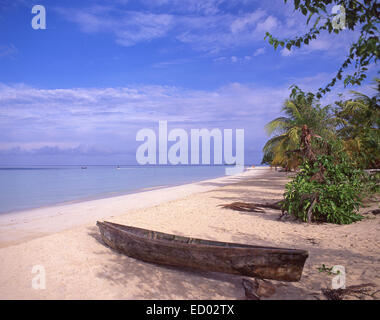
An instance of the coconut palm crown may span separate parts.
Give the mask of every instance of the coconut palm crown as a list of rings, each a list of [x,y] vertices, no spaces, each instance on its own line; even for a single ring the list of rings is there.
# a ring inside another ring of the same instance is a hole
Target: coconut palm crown
[[[322,107],[314,97],[313,95],[308,95],[300,91],[293,91],[292,95],[286,100],[282,109],[284,116],[279,117],[269,122],[266,126],[266,131],[271,138],[265,145],[263,149],[264,155],[262,163],[270,164],[272,166],[281,166],[289,170],[296,168],[302,160],[299,153],[300,141],[302,127],[306,125],[313,133],[320,136],[325,139],[330,139],[334,134],[335,126],[336,122],[332,115],[330,106]]]

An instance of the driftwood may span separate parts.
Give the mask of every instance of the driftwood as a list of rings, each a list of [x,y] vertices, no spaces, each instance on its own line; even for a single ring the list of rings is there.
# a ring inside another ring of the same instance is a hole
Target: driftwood
[[[191,268],[197,270],[219,272],[258,278],[285,281],[300,281],[304,264],[308,256],[308,251],[302,250],[256,246],[241,244],[221,242],[184,237],[138,228],[121,225],[108,222],[97,222],[103,241],[110,247],[131,257],[148,262],[177,267]]]
[[[276,293],[276,289],[274,285],[268,281],[259,279],[254,279],[254,281],[249,280],[247,279],[243,279],[242,282],[245,291],[245,295],[248,299],[253,300],[260,300],[262,296],[263,297],[270,297]]]
[[[282,210],[281,205],[282,201],[277,201],[279,202],[272,203],[268,203],[264,204],[256,203],[235,202],[229,204],[221,205],[219,205],[223,208],[230,209],[238,211],[251,212],[258,212],[262,213],[266,212],[262,208],[267,208],[277,210]]]
[[[376,215],[380,214],[380,209],[373,209],[375,210],[371,210],[363,213],[363,215],[366,215],[371,214]]]
[[[343,300],[346,295],[353,295],[355,296],[359,294],[361,295],[365,295],[370,296],[375,299],[375,294],[380,291],[376,291],[370,294],[371,288],[369,287],[376,287],[376,285],[372,283],[366,283],[368,284],[356,285],[350,286],[344,289],[322,289],[322,292],[328,300]]]

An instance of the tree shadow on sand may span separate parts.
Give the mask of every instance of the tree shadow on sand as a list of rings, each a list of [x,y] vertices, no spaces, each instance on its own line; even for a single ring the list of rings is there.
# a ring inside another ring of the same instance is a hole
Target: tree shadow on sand
[[[273,187],[282,186],[282,190],[284,184],[288,181],[291,175],[277,172],[266,171],[264,175],[253,176],[248,176],[236,177],[232,176],[228,177],[226,181],[214,182],[216,181],[207,181],[199,182],[198,184],[206,186],[214,186],[218,187],[231,186],[238,185],[243,187],[246,186],[253,186],[269,188]]]
[[[289,180],[285,177],[278,177],[277,175],[273,175],[273,177],[262,177],[252,178],[246,181],[241,181],[237,184],[229,185],[219,190],[215,191],[210,191],[216,193],[220,192],[223,194],[220,196],[213,196],[213,198],[228,202],[228,201],[235,202],[255,202],[259,203],[261,202],[265,203],[266,202],[277,201],[282,199],[285,185]]]
[[[321,288],[331,288],[331,281],[333,276],[319,271],[319,268],[324,264],[328,266],[341,265],[345,267],[347,281],[348,285],[357,285],[365,283],[374,282],[373,275],[378,274],[378,268],[380,260],[376,255],[365,255],[346,248],[336,249],[321,247],[320,244],[321,239],[314,235],[314,238],[295,237],[295,233],[289,233],[289,241],[282,241],[281,244],[265,241],[251,234],[238,233],[232,237],[231,241],[269,246],[307,250],[309,252],[309,256],[305,264],[301,281],[297,283],[281,283],[277,282],[277,286],[281,287],[284,295],[298,299],[327,299],[323,296]]]
[[[210,272],[201,272],[187,268],[176,268],[168,266],[163,266],[145,262],[126,256],[106,246],[106,250],[99,250],[100,251],[94,253],[104,257],[104,263],[98,266],[96,276],[105,280],[118,287],[124,287],[127,293],[129,287],[133,286],[133,295],[124,295],[129,299],[219,299],[223,298],[230,299],[244,299],[244,291],[241,285],[241,277]],[[100,244],[105,249],[105,245],[96,227],[91,227],[88,234]]]
[[[243,277],[221,273],[196,271],[190,268],[177,268],[168,266],[164,266],[145,262],[126,256],[106,246],[102,240],[100,235],[96,227],[91,227],[88,234],[101,245],[95,254],[100,255],[104,261],[101,265],[95,266],[97,271],[95,276],[108,282],[115,288],[115,298],[120,299],[246,299],[242,283]],[[303,296],[309,299],[316,299],[303,288],[296,284],[277,281],[272,281],[277,289],[277,293],[270,299],[295,299]],[[129,287],[131,293],[127,292]]]

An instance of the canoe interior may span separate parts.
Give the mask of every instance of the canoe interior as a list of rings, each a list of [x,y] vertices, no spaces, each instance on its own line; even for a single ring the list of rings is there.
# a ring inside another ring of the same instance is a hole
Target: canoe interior
[[[308,256],[308,252],[304,250],[257,246],[243,244],[214,241],[180,236],[107,222],[98,222],[97,224],[102,235],[103,241],[109,246],[131,257],[148,262],[178,267],[191,267],[199,270],[219,272],[269,279],[287,281],[300,281],[304,264]]]
[[[261,246],[257,246],[245,244],[223,242],[193,238],[164,233],[140,228],[123,225],[118,224],[104,221],[106,222],[97,222],[97,225],[103,225],[123,231],[136,236],[152,240],[183,244],[200,245],[200,246],[211,247],[236,248],[248,248],[252,249],[273,250],[291,253],[294,254],[308,255],[308,252],[304,250],[285,248],[273,247]]]

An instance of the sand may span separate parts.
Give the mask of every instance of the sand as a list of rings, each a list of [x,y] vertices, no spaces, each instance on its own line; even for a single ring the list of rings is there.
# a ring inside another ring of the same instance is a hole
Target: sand
[[[269,210],[265,213],[246,213],[223,209],[218,205],[236,201],[269,202],[281,199],[288,176],[267,168],[256,168],[238,176],[227,177],[175,187],[149,191],[141,193],[38,209],[20,213],[0,216],[0,299],[245,299],[241,283],[242,277],[208,272],[197,272],[148,264],[117,253],[104,246],[99,236],[95,221],[105,219],[111,221],[176,234],[214,240],[304,249],[309,251],[301,281],[294,283],[272,281],[278,291],[270,299],[325,299],[320,288],[330,288],[333,276],[317,271],[324,263],[327,267],[341,264],[346,269],[346,286],[371,282],[380,287],[380,220],[378,216],[369,215],[362,221],[351,225],[307,224],[294,221],[278,221],[279,211]],[[43,266],[46,274],[46,289],[33,289],[32,281],[39,273],[32,273],[33,266]],[[357,298],[371,298],[366,295]],[[373,295],[378,300],[380,295]]]

